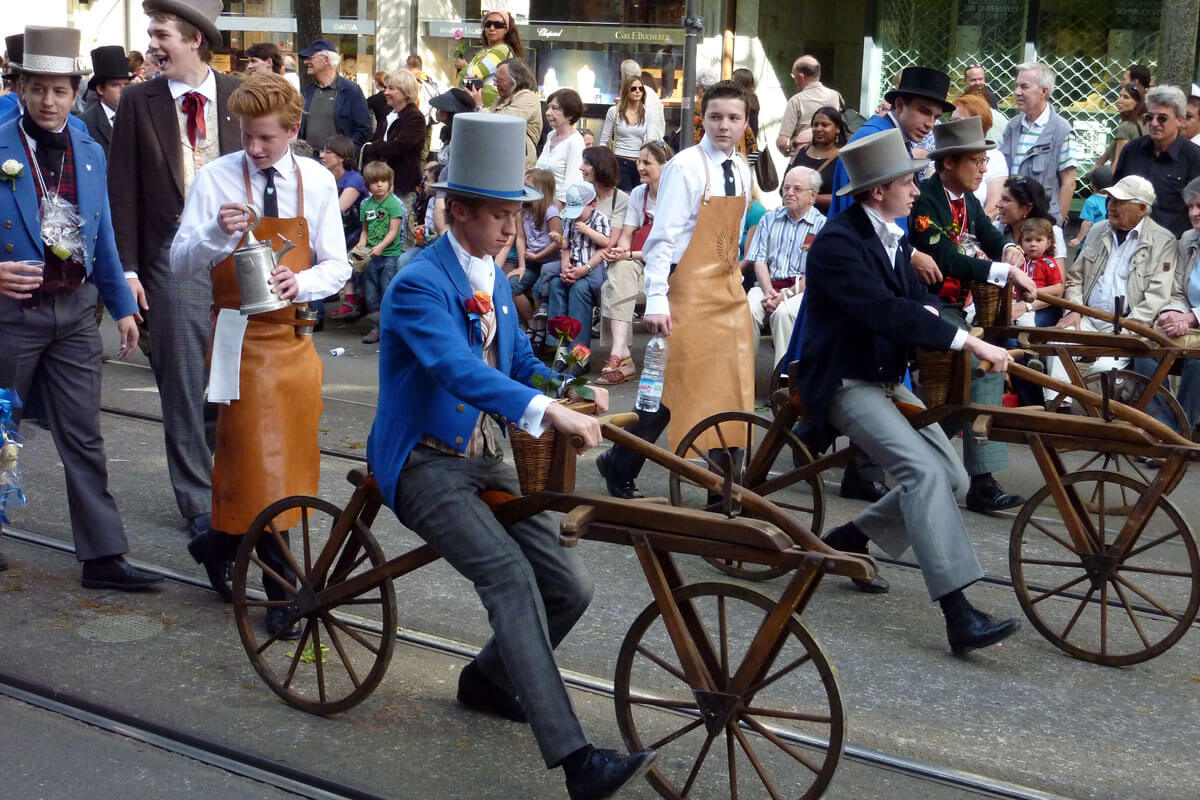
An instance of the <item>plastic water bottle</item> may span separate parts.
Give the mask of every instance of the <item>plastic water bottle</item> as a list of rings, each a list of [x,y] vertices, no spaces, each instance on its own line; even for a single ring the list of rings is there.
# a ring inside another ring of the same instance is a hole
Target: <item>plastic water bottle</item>
[[[648,412],[656,412],[660,408],[668,350],[667,340],[662,335],[656,335],[651,339],[646,348],[636,402],[636,409]]]

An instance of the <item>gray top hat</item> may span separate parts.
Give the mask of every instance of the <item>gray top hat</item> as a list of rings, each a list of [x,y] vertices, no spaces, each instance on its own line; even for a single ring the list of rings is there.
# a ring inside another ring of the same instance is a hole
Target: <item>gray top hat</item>
[[[929,154],[931,160],[947,156],[991,150],[997,147],[996,143],[984,138],[981,118],[976,115],[933,126],[934,148]]]
[[[836,192],[838,196],[853,194],[877,185],[923,170],[930,163],[927,158],[911,158],[899,129],[893,128],[869,135],[850,143],[840,151],[839,156],[849,176],[849,182]]]
[[[499,114],[470,112],[456,115],[450,145],[450,159],[442,180],[434,184],[432,188],[458,194],[505,200],[528,201],[541,199],[542,193],[524,184],[526,123],[522,118]]]
[[[21,62],[17,65],[21,73],[30,74],[66,76],[81,76],[85,74],[78,60],[81,37],[79,29],[59,27],[27,26],[25,30],[24,49]]]
[[[216,26],[216,21],[223,8],[222,0],[143,0],[143,10],[148,15],[157,12],[170,13],[198,27],[213,49],[224,47],[223,39],[219,30]]]

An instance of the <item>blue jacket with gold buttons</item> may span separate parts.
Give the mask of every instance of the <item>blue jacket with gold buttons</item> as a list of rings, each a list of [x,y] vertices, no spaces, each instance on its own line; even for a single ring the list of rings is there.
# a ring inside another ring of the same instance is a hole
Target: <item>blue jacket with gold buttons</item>
[[[86,132],[68,124],[74,156],[79,215],[83,221],[86,272],[115,320],[137,313],[136,303],[126,281],[115,243],[106,182],[106,162],[102,148]],[[45,254],[41,236],[40,215],[32,170],[18,131],[19,118],[0,125],[0,165],[12,159],[21,164],[20,176],[10,182],[0,183],[0,261],[41,260]]]

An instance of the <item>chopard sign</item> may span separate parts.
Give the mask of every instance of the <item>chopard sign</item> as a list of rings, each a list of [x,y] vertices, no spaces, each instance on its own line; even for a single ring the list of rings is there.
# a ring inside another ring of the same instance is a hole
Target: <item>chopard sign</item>
[[[537,37],[543,39],[561,38],[563,34],[563,28],[553,29],[544,27],[537,28]]]

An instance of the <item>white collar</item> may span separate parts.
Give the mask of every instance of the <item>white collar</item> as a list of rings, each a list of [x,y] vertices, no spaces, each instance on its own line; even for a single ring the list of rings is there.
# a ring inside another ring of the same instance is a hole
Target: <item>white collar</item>
[[[1122,245],[1127,244],[1131,241],[1136,240],[1140,240],[1142,231],[1147,219],[1150,217],[1148,213],[1135,227],[1128,232]],[[1114,243],[1116,238],[1116,230],[1110,228],[1113,235]]]
[[[204,96],[210,101],[215,102],[217,98],[217,91],[215,74],[210,67],[206,76],[199,86],[192,87],[181,81],[173,79],[167,79],[167,83],[173,99],[177,100],[183,95],[189,92],[198,92]]]
[[[278,160],[269,166],[274,167],[277,174],[277,179],[289,180],[295,175],[298,165],[289,148]],[[243,150],[243,156],[252,175],[262,173],[267,167],[260,168],[255,167]]]
[[[116,114],[116,110],[109,107],[101,101],[100,104],[102,108],[107,120],[111,123]]]
[[[884,244],[885,248],[891,248],[904,235],[904,231],[893,221],[885,220],[880,213],[873,208],[864,204],[862,207],[867,214],[875,233]],[[890,239],[893,244],[888,244]]]
[[[1049,122],[1051,107],[1048,102],[1043,110],[1036,120],[1030,122],[1027,115],[1022,112],[1023,127],[1030,128],[1043,126]]]
[[[727,161],[733,159],[732,154],[727,154],[722,151],[713,144],[706,133],[702,138],[700,142],[701,147],[712,161],[717,164],[722,166]]]
[[[472,291],[486,291],[489,295],[493,293],[495,278],[495,263],[490,257],[479,258],[474,256],[465,250],[450,230],[446,230],[446,235],[459,264],[465,273]]]
[[[961,193],[957,194],[949,190],[943,183],[943,188],[946,194],[951,201],[955,201],[961,199],[965,197],[965,193]]]

